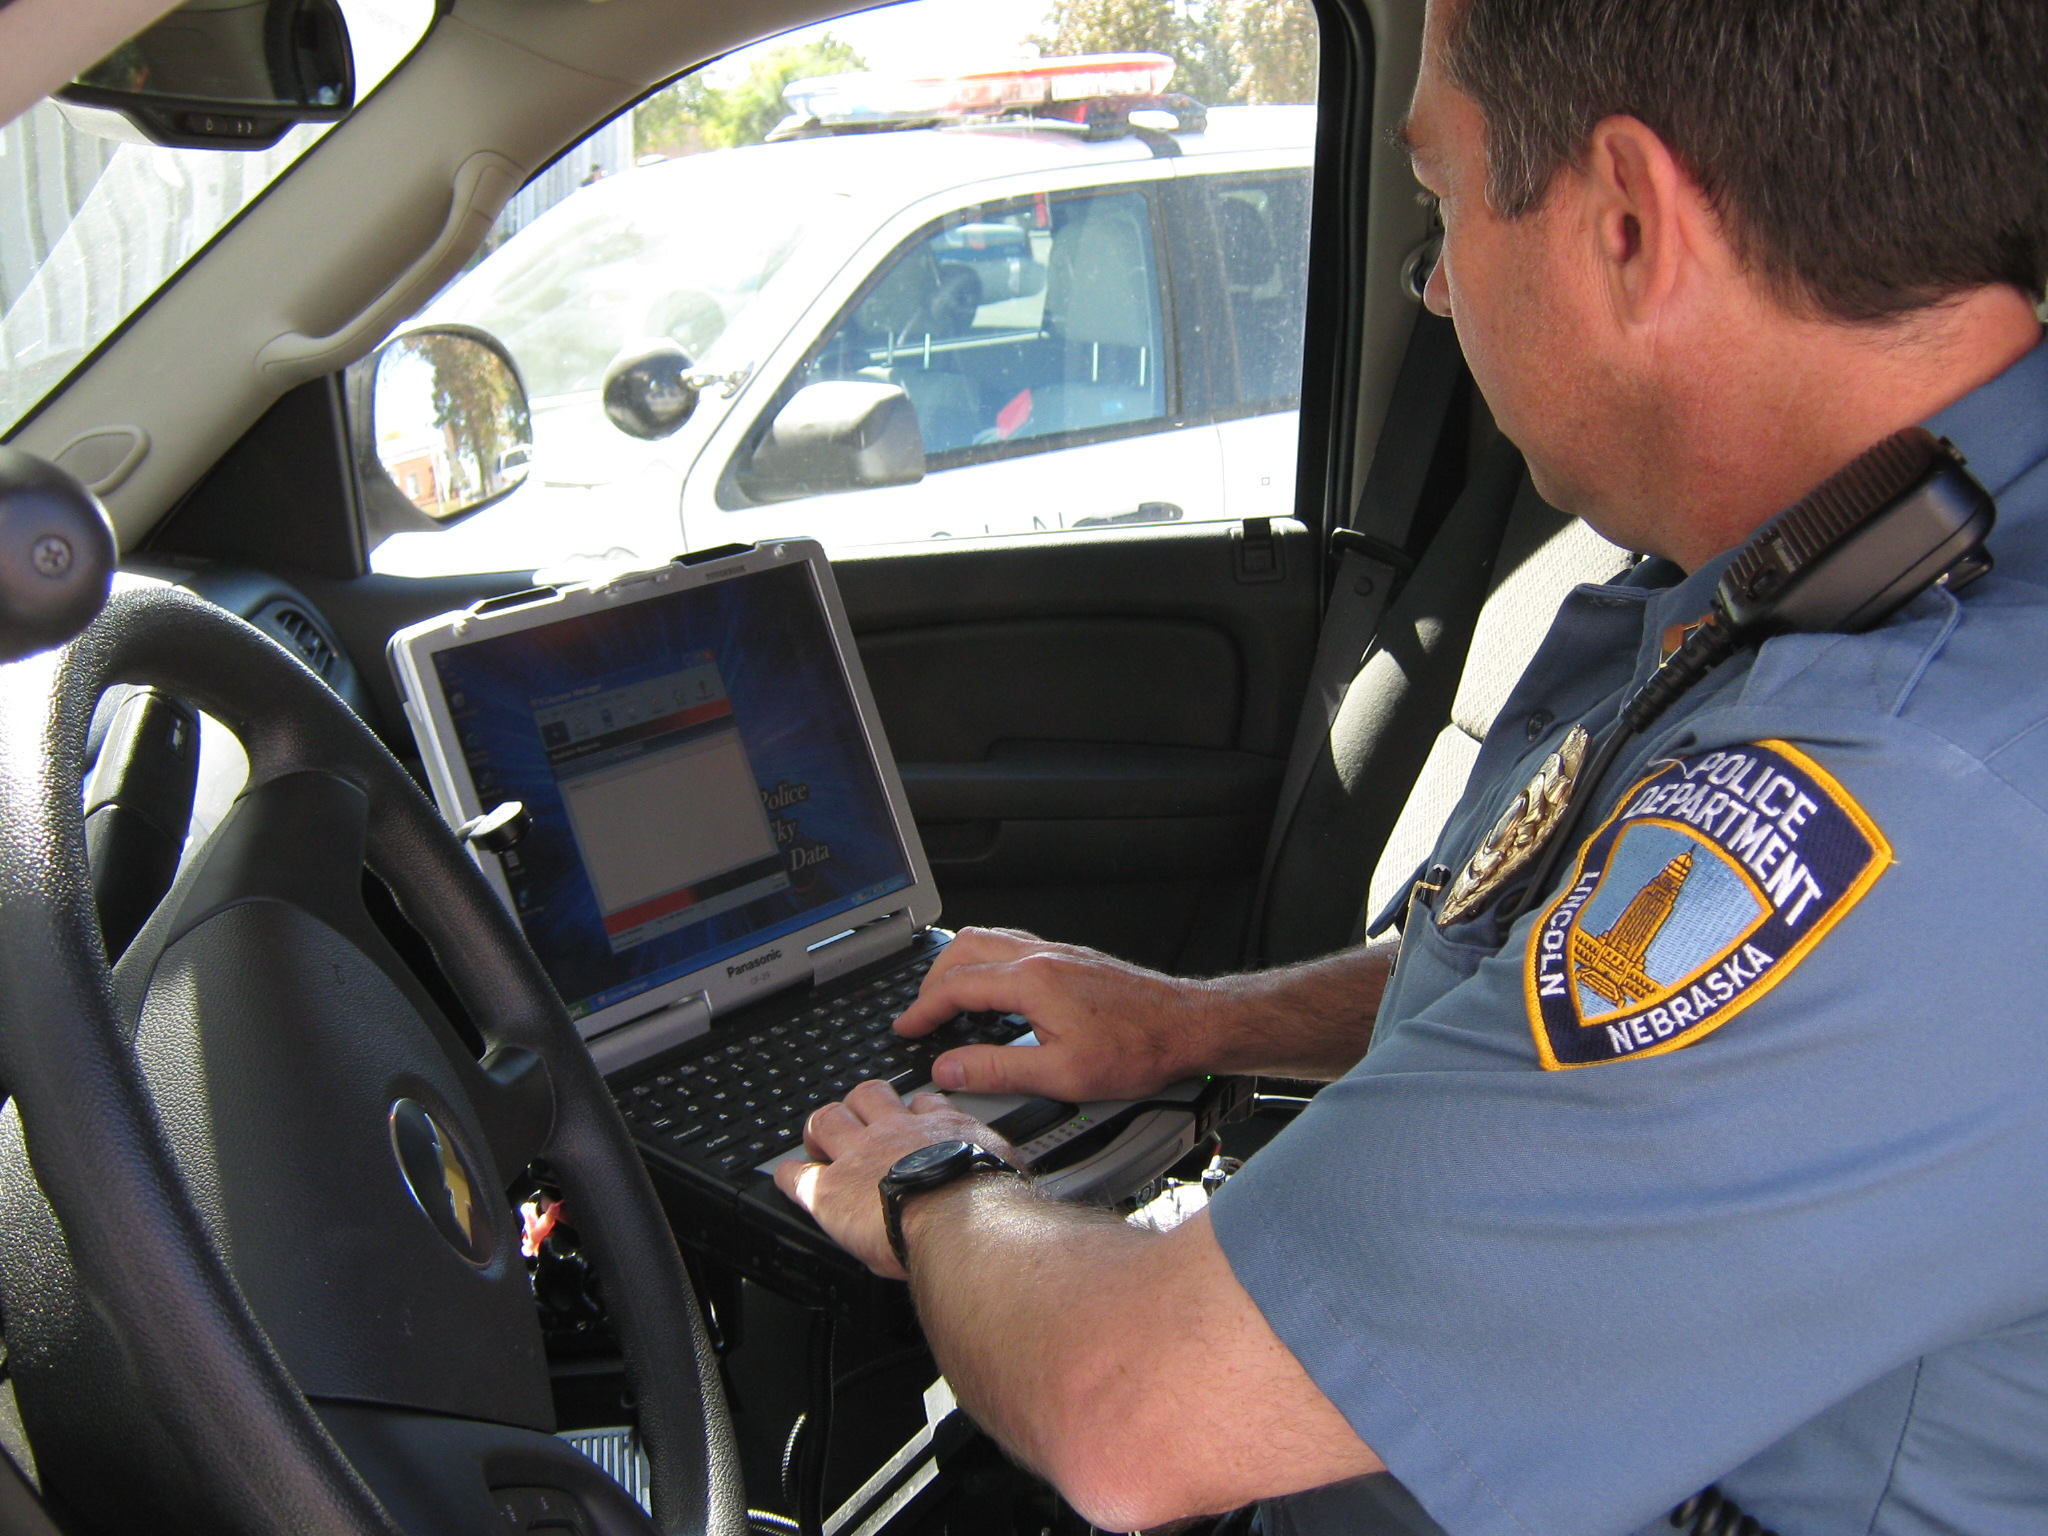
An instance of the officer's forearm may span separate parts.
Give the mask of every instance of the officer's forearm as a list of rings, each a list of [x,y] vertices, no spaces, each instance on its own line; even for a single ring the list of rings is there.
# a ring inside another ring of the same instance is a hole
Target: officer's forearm
[[[1217,1023],[1212,1032],[1211,1071],[1330,1080],[1345,1074],[1365,1054],[1396,946],[1375,945],[1280,969],[1223,978],[1204,984],[1213,992]]]
[[[905,1222],[912,1288],[927,1338],[962,1407],[1012,1455],[1042,1474],[1099,1530],[1136,1530],[1379,1469],[1380,1463],[1281,1345],[1235,1279],[1203,1217],[1165,1236],[1133,1228],[1111,1215],[1048,1200],[1014,1180],[981,1176],[910,1202]]]
[[[1103,1211],[1052,1202],[1013,1181],[980,1177],[911,1201],[904,1219],[913,1293],[921,1322],[942,1371],[965,1411],[1013,1456],[1075,1497],[1072,1447],[1089,1436],[1077,1430],[1076,1411],[1094,1398],[1075,1377],[1100,1358],[1089,1338],[1104,1289],[1100,1277],[1124,1267],[1130,1246],[1150,1238]]]

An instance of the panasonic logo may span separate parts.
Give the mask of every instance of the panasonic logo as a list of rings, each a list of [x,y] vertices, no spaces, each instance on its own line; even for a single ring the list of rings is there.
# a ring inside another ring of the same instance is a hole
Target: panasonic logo
[[[782,957],[783,953],[778,947],[737,965],[729,965],[725,967],[729,979],[760,968]]]

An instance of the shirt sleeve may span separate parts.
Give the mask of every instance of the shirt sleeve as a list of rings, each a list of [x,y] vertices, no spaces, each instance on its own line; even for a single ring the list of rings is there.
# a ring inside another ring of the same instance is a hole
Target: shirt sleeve
[[[1386,1030],[1361,1066],[1329,1088],[1218,1194],[1212,1221],[1236,1275],[1310,1375],[1431,1514],[1453,1533],[1631,1531],[1902,1363],[2048,1307],[2047,1045],[2039,957],[2048,953],[2048,907],[2034,889],[2048,863],[2048,828],[2038,806],[1977,760],[1927,733],[1894,723],[1880,738],[1806,743],[1895,859],[1758,997],[1682,1047],[1573,1066],[1542,1055],[1531,990],[1541,908],[1466,979]],[[1432,924],[1418,919],[1410,944],[1443,946]]]

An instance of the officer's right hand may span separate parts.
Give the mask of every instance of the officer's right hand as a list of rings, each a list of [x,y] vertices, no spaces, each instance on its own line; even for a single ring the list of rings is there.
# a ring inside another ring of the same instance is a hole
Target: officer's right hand
[[[1030,1020],[1039,1047],[963,1046],[939,1056],[932,1071],[935,1087],[953,1092],[1035,1094],[1071,1102],[1145,1097],[1182,1078],[1204,1071],[1205,1045],[1216,1026],[1216,998],[1208,986],[1146,970],[1083,947],[1052,943],[1020,931],[965,928],[942,953],[923,983],[919,997],[895,1023],[899,1034],[920,1037],[963,1011],[1015,1012]]]

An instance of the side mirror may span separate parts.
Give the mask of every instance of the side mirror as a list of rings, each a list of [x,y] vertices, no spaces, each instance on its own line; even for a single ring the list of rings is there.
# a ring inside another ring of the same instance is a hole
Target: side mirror
[[[403,333],[349,370],[350,418],[367,531],[374,537],[398,531],[446,526],[497,502],[524,483],[530,473],[533,445],[529,405],[516,365],[498,341],[474,327],[445,325]]]
[[[103,137],[178,148],[269,149],[296,123],[339,121],[354,104],[353,50],[338,0],[188,0],[55,93],[58,108],[77,129]]]
[[[756,502],[778,502],[822,494],[917,483],[925,476],[925,453],[914,404],[902,388],[892,385],[852,380],[816,382],[800,389],[782,406],[736,479],[740,491]]]
[[[618,429],[635,438],[651,441],[667,438],[684,425],[696,408],[700,392],[688,355],[673,340],[659,339],[626,347],[608,366],[602,381],[602,404],[606,415]]]

